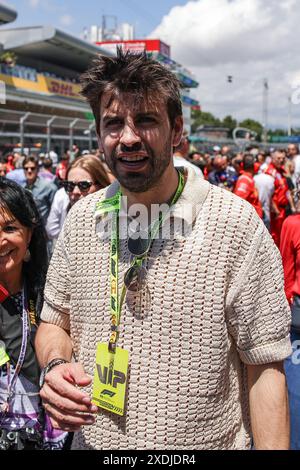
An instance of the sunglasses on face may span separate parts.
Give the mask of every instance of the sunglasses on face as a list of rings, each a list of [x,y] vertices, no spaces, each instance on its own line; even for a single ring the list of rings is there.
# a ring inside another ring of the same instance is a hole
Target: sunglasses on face
[[[80,192],[86,192],[90,189],[93,184],[93,182],[89,181],[82,181],[76,182],[68,181],[64,181],[63,184],[63,186],[66,192],[69,193],[73,192],[76,186],[79,188]]]
[[[37,167],[24,167],[24,171],[26,172],[33,171],[33,172],[37,170]]]

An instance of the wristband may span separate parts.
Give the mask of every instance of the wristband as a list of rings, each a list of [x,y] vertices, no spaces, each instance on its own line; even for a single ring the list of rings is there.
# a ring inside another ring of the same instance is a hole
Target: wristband
[[[42,388],[44,384],[46,375],[56,366],[59,365],[66,363],[70,363],[70,361],[68,361],[62,358],[57,358],[53,359],[42,369],[39,381],[39,385],[41,389]]]

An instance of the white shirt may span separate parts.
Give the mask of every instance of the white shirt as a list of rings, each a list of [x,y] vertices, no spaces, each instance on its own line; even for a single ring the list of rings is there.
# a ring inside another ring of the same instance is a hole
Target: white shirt
[[[48,237],[52,240],[56,240],[58,237],[63,225],[65,219],[67,214],[67,209],[69,205],[70,201],[68,196],[64,188],[60,188],[56,193],[54,197],[50,212],[47,221],[46,226],[46,230]]]
[[[270,175],[263,173],[254,176],[255,185],[258,191],[260,201],[262,205],[265,216],[270,221],[270,213],[271,199],[274,192],[274,178]]]
[[[51,150],[49,154],[49,156],[52,160],[52,163],[54,167],[56,167],[58,163],[58,157],[57,153]]]
[[[173,156],[173,159],[175,168],[182,167],[186,168],[190,168],[194,171],[196,175],[202,177],[203,179],[203,174],[200,168],[199,168],[195,165],[185,159],[185,158],[177,156]]]
[[[293,159],[293,160],[295,167],[294,173],[292,179],[295,186],[297,186],[297,182],[299,185],[300,181],[300,155],[296,155]]]

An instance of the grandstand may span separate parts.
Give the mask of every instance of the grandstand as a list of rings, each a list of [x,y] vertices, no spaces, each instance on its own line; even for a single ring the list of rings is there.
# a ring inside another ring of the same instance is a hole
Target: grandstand
[[[6,24],[11,22],[15,20],[17,17],[17,12],[5,5],[1,4],[0,5],[0,25]]]
[[[80,95],[79,75],[86,70],[93,57],[98,53],[103,53],[100,48],[70,35],[55,28],[47,26],[5,29],[0,29],[0,42],[3,47],[2,52],[8,52],[16,56],[16,64],[0,64],[0,80],[6,84],[6,104],[0,106],[0,146],[9,148],[18,146],[22,149],[36,146],[44,150],[54,149],[60,154],[74,142],[82,148],[91,148],[96,146],[96,137],[94,131],[94,120],[89,108]]]
[[[94,119],[89,107],[80,95],[79,75],[87,69],[96,54],[115,55],[115,46],[113,51],[107,49],[107,44],[93,44],[50,26],[34,26],[36,27],[0,28],[0,84],[5,84],[5,101],[0,99],[0,152],[5,153],[16,149],[26,153],[36,149],[44,152],[54,150],[60,155],[74,143],[83,150],[97,148]],[[182,85],[182,93],[183,109],[186,127],[190,129],[192,107],[199,107],[199,102],[190,96],[190,90],[197,87],[198,83],[191,73],[171,59],[168,46],[157,40],[146,40],[146,49],[153,57],[171,69],[178,77]],[[0,25],[14,20],[17,16],[16,12],[0,4]],[[152,45],[151,52],[147,50],[150,43]]]

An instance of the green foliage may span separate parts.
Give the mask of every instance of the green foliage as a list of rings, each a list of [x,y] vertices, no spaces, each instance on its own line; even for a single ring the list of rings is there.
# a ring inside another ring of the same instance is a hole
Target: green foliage
[[[268,130],[268,140],[272,140],[273,137],[286,137],[287,135],[287,131],[282,129],[276,129],[274,130]],[[294,136],[294,131],[293,134]]]
[[[225,116],[223,120],[216,118],[212,113],[196,110],[192,110],[192,118],[193,122],[192,127],[192,132],[195,132],[199,126],[205,126],[224,127],[228,128],[231,136],[233,131],[238,125],[242,127],[246,127],[253,130],[259,134],[261,134],[262,130],[262,126],[257,122],[253,120],[248,119],[239,124],[236,119],[235,119],[230,115]]]
[[[236,119],[235,119],[230,115],[229,115],[225,117],[222,122],[222,126],[223,126],[229,129],[230,133],[230,137],[232,137],[232,131],[236,128],[238,124]]]
[[[235,119],[230,115],[229,115],[224,118],[222,123],[224,127],[226,127],[230,129],[231,131],[238,126],[237,125],[237,120]]]
[[[206,126],[225,127],[229,129],[230,133],[230,137],[232,137],[232,131],[237,127],[241,127],[246,128],[253,131],[257,134],[257,140],[260,142],[263,131],[263,127],[261,123],[255,120],[248,118],[238,123],[236,119],[235,119],[230,115],[225,116],[223,120],[216,118],[212,113],[196,110],[192,110],[192,118],[193,122],[192,127],[192,132],[195,132],[199,126]],[[287,131],[283,129],[277,129],[275,130],[268,130],[268,137],[277,136],[287,136]],[[292,134],[296,135],[300,134],[300,129],[293,129]]]
[[[239,127],[243,127],[253,131],[256,132],[259,138],[261,137],[263,130],[263,126],[257,121],[248,118],[239,123]]]
[[[203,125],[206,126],[214,126],[218,127],[222,126],[222,121],[219,119],[215,117],[210,113],[197,110],[192,110],[192,116],[193,122],[192,129],[193,133],[198,127]]]

